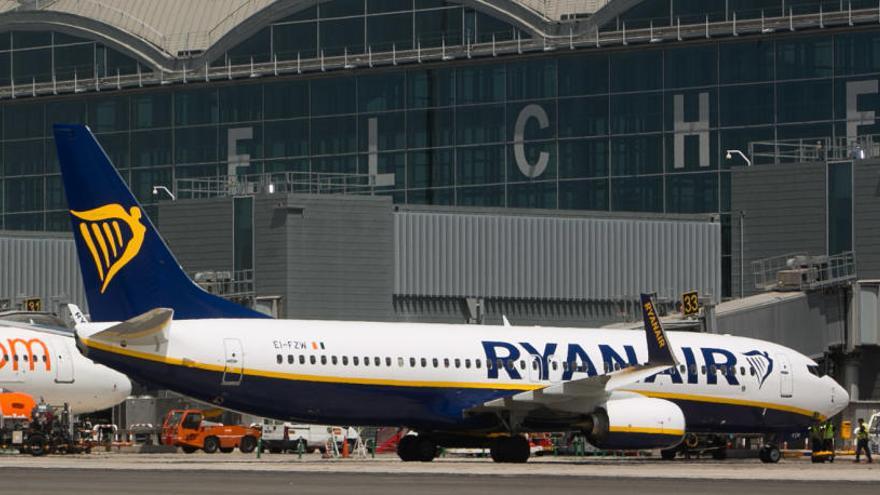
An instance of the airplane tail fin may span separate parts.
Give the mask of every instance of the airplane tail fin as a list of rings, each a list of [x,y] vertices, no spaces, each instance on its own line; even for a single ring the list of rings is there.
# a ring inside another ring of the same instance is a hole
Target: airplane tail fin
[[[262,314],[208,293],[195,284],[182,269],[151,222],[146,212],[137,201],[88,127],[81,125],[56,125],[54,131],[59,160],[71,221],[92,321],[125,321],[159,307],[174,309],[176,319],[219,318],[266,318]]]

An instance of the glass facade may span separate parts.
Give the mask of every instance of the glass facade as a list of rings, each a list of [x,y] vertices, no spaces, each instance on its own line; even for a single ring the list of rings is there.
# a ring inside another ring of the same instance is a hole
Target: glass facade
[[[1,102],[0,229],[65,230],[69,228],[51,133],[53,122],[87,122],[140,200],[150,208],[158,198],[150,193],[154,184],[173,188],[175,179],[280,172],[378,173],[393,178],[393,184],[379,188],[397,203],[672,213],[721,213],[725,270],[730,267],[730,167],[741,163],[724,157],[727,149],[747,150],[749,142],[880,133],[873,111],[880,113],[880,30],[800,33],[607,50],[587,50],[324,74],[202,83]],[[394,15],[396,2],[387,2],[389,11],[371,12],[371,3],[325,3],[283,21],[323,23],[321,15],[359,18],[368,26],[370,16]],[[412,14],[415,23],[419,9],[468,9],[439,2],[417,0]],[[37,35],[17,42],[28,46],[46,41]],[[4,48],[15,50],[17,33]]]
[[[625,21],[627,28],[645,28],[651,25],[658,26],[675,25],[679,20],[682,25],[703,23],[708,19],[711,22],[730,21],[736,16],[737,20],[756,19],[763,17],[778,17],[790,15],[801,15],[822,12],[836,12],[851,9],[878,8],[878,3],[873,0],[700,0],[654,0],[641,2],[627,10],[602,28],[608,30],[619,30]]]

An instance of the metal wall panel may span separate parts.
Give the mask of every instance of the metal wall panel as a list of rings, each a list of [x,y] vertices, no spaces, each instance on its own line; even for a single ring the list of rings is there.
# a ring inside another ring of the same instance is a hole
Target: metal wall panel
[[[72,238],[54,237],[47,238],[47,233],[37,237],[14,234],[0,234],[0,299],[10,299],[15,304],[25,297],[37,296],[43,299],[44,310],[56,311],[59,305],[73,302],[87,312],[87,306],[75,246]]]
[[[509,298],[517,299],[596,300],[612,301],[636,298],[642,291],[655,291],[662,297],[678,298],[681,292],[693,289],[719,300],[721,288],[721,228],[719,223],[710,221],[528,216],[511,214],[474,214],[402,211],[394,214],[395,266],[395,294],[410,296]]]

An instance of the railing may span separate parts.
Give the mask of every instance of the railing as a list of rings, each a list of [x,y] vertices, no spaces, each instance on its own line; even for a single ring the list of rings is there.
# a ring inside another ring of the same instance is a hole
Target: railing
[[[880,134],[859,135],[853,139],[843,136],[835,137],[811,138],[753,142],[749,144],[749,155],[754,164],[796,163],[843,160],[880,158]]]
[[[758,260],[752,262],[752,271],[754,276],[755,288],[763,291],[780,290],[813,290],[848,283],[856,279],[856,260],[854,252],[850,251],[828,256],[809,256],[803,253],[791,253]]]
[[[342,194],[355,194],[368,195],[382,189],[374,185],[374,177],[366,174],[323,173],[318,172],[285,172],[236,176],[232,178],[219,177],[197,178],[183,178],[175,180],[175,195],[181,199],[201,199],[241,195],[271,193]]]
[[[193,278],[198,285],[207,291],[218,296],[233,300],[241,300],[254,299],[255,293],[254,270],[249,270],[227,271],[205,271],[196,273]]]
[[[199,67],[186,67],[182,70],[149,72],[125,75],[119,74],[72,80],[13,85],[0,89],[0,99],[88,91],[100,91],[136,87],[229,79],[258,77],[268,75],[345,70],[362,67],[414,64],[455,59],[466,59],[533,52],[615,46],[767,33],[779,30],[789,31],[880,22],[880,3],[877,9],[843,10],[825,13],[794,15],[792,10],[787,16],[717,22],[709,22],[709,18],[702,24],[681,24],[643,29],[627,29],[625,22],[619,31],[575,32],[575,24],[569,24],[569,34],[523,39],[519,35],[513,40],[476,43],[468,41],[462,45],[422,47],[419,41],[413,49],[399,50],[392,44],[390,51],[374,52],[369,46],[365,53],[325,56],[323,51],[313,58],[298,57],[280,61],[275,55],[271,61],[213,67],[206,63]],[[200,36],[197,32],[185,36]],[[96,0],[84,0],[98,4]]]

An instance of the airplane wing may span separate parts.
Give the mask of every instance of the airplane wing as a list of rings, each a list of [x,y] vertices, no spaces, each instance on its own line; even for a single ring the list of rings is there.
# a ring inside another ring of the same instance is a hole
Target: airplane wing
[[[472,412],[484,412],[494,410],[514,410],[525,411],[542,408],[568,410],[571,403],[576,403],[578,408],[600,405],[608,400],[614,391],[625,387],[678,365],[678,361],[671,350],[668,339],[658,316],[653,302],[650,296],[642,294],[641,299],[648,352],[648,363],[628,367],[610,373],[568,381],[490,401],[477,408]]]
[[[168,342],[168,334],[174,311],[168,308],[156,308],[136,317],[123,322],[89,336],[89,340],[102,341],[124,345],[157,345]]]

